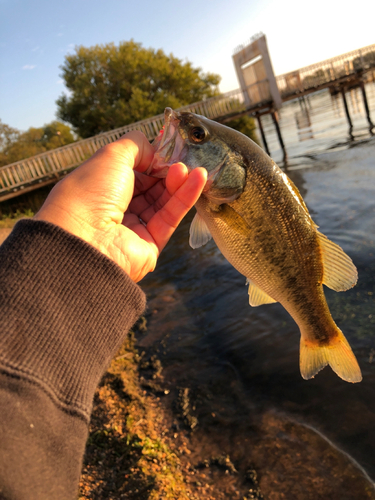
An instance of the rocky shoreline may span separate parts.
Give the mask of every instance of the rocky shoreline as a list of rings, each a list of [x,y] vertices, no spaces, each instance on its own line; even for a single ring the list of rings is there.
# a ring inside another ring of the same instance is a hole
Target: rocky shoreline
[[[130,332],[126,341],[112,362],[96,393],[80,486],[79,500],[119,499],[142,500],[148,499],[219,500],[227,498],[254,499],[263,499],[258,483],[256,470],[248,469],[245,478],[237,471],[229,456],[216,451],[212,456],[204,455],[198,463],[191,459],[192,434],[197,423],[197,418],[192,416],[187,388],[178,388],[178,396],[172,410],[164,400],[170,393],[161,374],[161,363],[154,355],[149,356],[144,352],[140,355],[135,347],[134,334]]]
[[[176,499],[207,500],[237,499],[246,500],[279,500],[283,499],[306,500],[330,499],[341,500],[375,499],[374,485],[358,465],[315,430],[272,409],[253,411],[246,407],[230,367],[228,371],[229,393],[208,383],[204,388],[187,383],[188,374],[183,374],[174,366],[163,367],[154,349],[137,350],[134,334],[130,333],[127,340],[113,361],[97,392],[80,487],[80,500],[119,499],[142,500]],[[145,319],[141,318],[136,329],[137,337],[145,336],[147,328]],[[229,414],[234,405],[225,400],[230,397],[235,399],[236,415]]]

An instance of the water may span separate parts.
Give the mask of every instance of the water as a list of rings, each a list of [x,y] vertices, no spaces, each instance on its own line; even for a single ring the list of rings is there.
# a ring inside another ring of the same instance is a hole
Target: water
[[[322,498],[314,488],[326,473],[332,473],[326,484],[339,483],[328,498],[375,498],[372,494],[361,496],[361,488],[348,464],[353,460],[374,479],[375,473],[375,138],[369,132],[361,95],[358,89],[351,92],[348,101],[354,127],[351,141],[340,95],[333,99],[326,90],[308,97],[308,103],[290,102],[280,111],[280,124],[289,159],[285,169],[301,192],[313,218],[325,235],[337,243],[351,256],[358,269],[359,277],[358,285],[350,291],[339,293],[326,289],[326,296],[333,317],[348,339],[362,369],[363,381],[359,384],[350,384],[339,379],[328,366],[312,380],[304,382],[299,373],[299,331],[293,320],[278,303],[254,308],[249,307],[245,279],[226,261],[212,241],[201,249],[193,250],[188,246],[188,230],[193,214],[189,214],[160,258],[156,271],[141,283],[148,296],[148,332],[140,340],[141,346],[155,348],[165,367],[166,382],[170,387],[181,386],[191,387],[200,429],[195,443],[197,455],[214,443],[237,457],[238,462],[249,460],[263,471],[263,484],[272,484],[273,491],[287,491],[285,498]],[[282,165],[282,155],[271,120],[264,117],[264,128],[273,158]],[[366,88],[372,119],[375,123],[375,83],[370,83]],[[317,481],[301,492],[293,490],[311,474]],[[269,465],[278,452],[279,460]],[[328,464],[322,473],[320,462]],[[336,446],[350,456],[341,455]],[[293,446],[298,446],[298,453],[293,453]],[[341,466],[342,456],[347,462]]]
[[[328,150],[340,148],[346,149],[348,145],[348,140],[352,141],[341,95],[331,96],[327,89],[314,94],[311,94],[303,99],[297,100],[284,104],[279,113],[283,139],[291,162],[299,167],[303,166],[301,158]],[[357,88],[346,92],[346,98],[353,125],[354,143],[369,137],[369,126],[364,108],[361,90]],[[282,164],[282,153],[270,115],[265,115],[262,119],[263,126],[271,155],[277,163]],[[375,109],[375,88],[374,83],[366,84],[366,91],[370,112]],[[374,111],[371,119],[375,123]]]

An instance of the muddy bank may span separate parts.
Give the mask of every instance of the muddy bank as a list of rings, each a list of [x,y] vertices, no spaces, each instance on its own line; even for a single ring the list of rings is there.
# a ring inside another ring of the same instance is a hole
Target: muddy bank
[[[166,346],[159,342],[148,348],[147,338],[153,336],[143,319],[136,333],[139,345],[136,349],[132,334],[113,361],[96,394],[95,402],[80,489],[80,499],[130,499],[135,500],[158,499],[191,499],[216,500],[238,498],[242,500],[258,499],[277,500],[281,499],[312,500],[322,499],[341,500],[375,499],[375,491],[372,483],[354,461],[313,429],[269,407],[251,406],[244,394],[234,367],[229,364],[208,367],[210,375],[204,383],[196,383],[193,373],[186,369],[182,372],[178,362],[163,366],[160,350]]]

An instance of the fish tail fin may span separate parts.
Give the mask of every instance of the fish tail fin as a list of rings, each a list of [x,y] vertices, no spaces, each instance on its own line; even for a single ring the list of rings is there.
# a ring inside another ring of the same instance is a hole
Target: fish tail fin
[[[300,368],[301,374],[304,379],[308,379],[312,378],[321,370],[326,366],[330,365],[333,371],[341,378],[346,381],[354,383],[362,381],[362,374],[355,356],[348,342],[342,332],[337,327],[337,335],[327,345],[321,346],[305,338],[301,337],[300,350]]]

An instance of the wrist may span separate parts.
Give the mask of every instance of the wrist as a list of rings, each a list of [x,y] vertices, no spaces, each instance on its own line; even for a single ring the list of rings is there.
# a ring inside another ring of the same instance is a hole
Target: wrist
[[[79,218],[71,213],[65,208],[51,205],[46,203],[45,207],[44,205],[32,219],[49,222],[82,239],[92,245],[94,230],[81,216]]]

